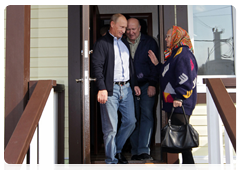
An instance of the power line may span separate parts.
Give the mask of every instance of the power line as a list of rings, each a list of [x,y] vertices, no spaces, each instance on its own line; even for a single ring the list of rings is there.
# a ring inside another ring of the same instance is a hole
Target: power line
[[[208,28],[212,29],[212,27],[208,25],[201,20],[196,16],[194,17],[198,20],[202,23],[202,24]]]
[[[216,50],[214,49],[220,48],[225,45],[229,46],[228,47],[228,50],[222,54],[221,53],[221,57],[225,59],[229,58],[233,58],[233,46],[231,42],[233,41],[233,37],[231,37],[227,39],[222,39],[221,43],[220,44],[216,46],[214,43],[213,47],[209,50],[208,51],[208,56],[206,60],[206,62],[209,61],[210,57],[213,53]],[[213,40],[195,40],[193,41],[202,42],[213,42]]]

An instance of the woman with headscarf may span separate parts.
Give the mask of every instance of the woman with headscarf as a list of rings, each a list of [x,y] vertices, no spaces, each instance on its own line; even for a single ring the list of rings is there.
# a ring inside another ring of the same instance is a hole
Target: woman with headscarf
[[[149,51],[149,56],[154,65],[156,66],[159,71],[160,77],[160,83],[161,89],[163,96],[163,110],[168,113],[168,118],[170,114],[173,106],[175,109],[171,119],[171,123],[177,125],[185,124],[185,120],[181,106],[183,105],[188,121],[196,104],[197,96],[196,86],[197,80],[197,73],[198,69],[197,62],[193,54],[193,49],[191,41],[188,34],[185,30],[178,26],[174,26],[168,30],[165,40],[167,44],[167,48],[164,53],[165,55],[165,59],[164,64],[159,63],[158,60],[152,51]],[[190,148],[182,151],[183,164],[194,164],[193,156]],[[180,152],[175,150],[170,151],[167,152]]]

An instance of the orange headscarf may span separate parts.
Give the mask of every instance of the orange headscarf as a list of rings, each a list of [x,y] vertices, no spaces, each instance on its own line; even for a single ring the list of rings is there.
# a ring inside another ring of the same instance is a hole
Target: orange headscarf
[[[167,60],[171,55],[173,50],[179,47],[179,46],[183,46],[184,45],[188,46],[191,52],[193,53],[193,49],[191,41],[189,36],[186,30],[185,30],[178,26],[173,26],[172,30],[171,39],[170,47],[165,50],[164,52],[165,56],[165,60]]]

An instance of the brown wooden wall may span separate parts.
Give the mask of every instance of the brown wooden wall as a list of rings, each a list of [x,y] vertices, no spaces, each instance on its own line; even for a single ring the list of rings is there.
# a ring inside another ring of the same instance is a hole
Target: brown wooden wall
[[[6,66],[5,89],[5,148],[7,144],[26,105],[28,98],[28,84],[30,77],[30,6],[25,6],[21,5],[17,6],[13,5],[7,6],[6,19],[7,17],[6,24]]]

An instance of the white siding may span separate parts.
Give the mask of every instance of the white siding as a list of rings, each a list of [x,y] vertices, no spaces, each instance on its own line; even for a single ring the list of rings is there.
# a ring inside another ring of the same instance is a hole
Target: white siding
[[[31,25],[30,64],[30,80],[40,80],[51,79],[56,80],[58,84],[65,84],[65,153],[64,157],[68,159],[68,95],[68,7],[65,5],[58,5],[60,6],[52,5],[31,5]]]

